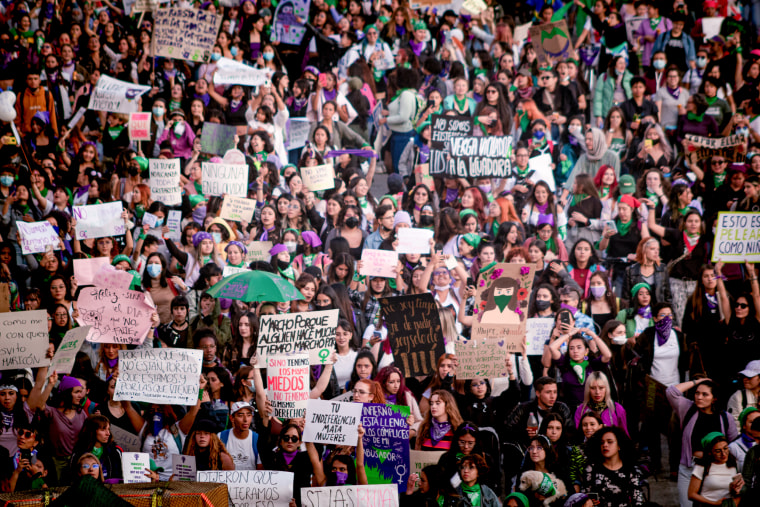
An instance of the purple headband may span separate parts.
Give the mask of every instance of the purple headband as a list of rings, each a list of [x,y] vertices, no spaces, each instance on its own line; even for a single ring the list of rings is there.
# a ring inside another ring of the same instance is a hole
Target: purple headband
[[[282,252],[287,252],[287,247],[283,244],[280,243],[275,245],[271,248],[269,252],[271,256],[273,256],[277,255]]]
[[[555,224],[554,218],[552,214],[540,214],[538,218],[536,227],[539,228],[543,225],[547,224],[553,227]]]
[[[200,231],[195,233],[192,238],[193,246],[197,249],[199,245],[203,240],[208,239],[213,241],[213,236],[209,233],[205,231]]]
[[[244,244],[238,241],[234,240],[229,242],[224,251],[227,252],[228,248],[233,245],[236,246],[241,249],[242,252],[244,256],[247,255],[247,249]]]

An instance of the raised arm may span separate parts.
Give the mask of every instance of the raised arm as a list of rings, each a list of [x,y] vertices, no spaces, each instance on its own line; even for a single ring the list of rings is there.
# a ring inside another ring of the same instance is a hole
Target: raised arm
[[[315,446],[312,442],[307,442],[305,445],[310,460],[312,465],[313,473],[316,484],[320,485],[324,485],[326,481],[326,477],[324,471],[323,464],[321,460],[318,452]]]
[[[195,405],[190,408],[186,414],[178,423],[179,430],[185,434],[189,434],[196,417],[200,409],[202,398],[202,392],[205,388],[207,384],[207,381],[204,375],[200,375],[199,387],[201,391]]]
[[[44,408],[58,378],[57,372],[53,372],[48,378],[48,383],[44,390],[43,389],[48,370],[47,366],[39,367],[33,389],[30,391],[27,403],[30,409],[34,411],[39,410]]]
[[[563,344],[567,342],[570,336],[569,334],[565,334],[560,336],[560,337],[549,344],[548,349],[551,355],[551,359],[555,361],[561,359],[561,353],[560,348]],[[543,365],[546,366],[546,364]]]
[[[641,199],[646,205],[648,210],[647,223],[648,230],[652,233],[660,237],[664,237],[666,231],[664,227],[656,223],[655,218],[655,206],[653,202],[648,199],[643,198]]]
[[[358,427],[358,436],[356,450],[356,465],[357,481],[359,485],[365,485],[369,484],[364,464],[364,455],[363,438],[365,431],[361,423]]]
[[[261,374],[261,370],[256,361],[254,361],[253,368],[254,376],[255,396],[256,404],[261,416],[262,422],[264,426],[269,426],[270,418],[269,414],[265,409],[267,401],[265,391]]]
[[[310,392],[310,399],[319,399],[327,388],[330,382],[331,375],[333,370],[333,363],[337,361],[337,353],[333,352],[329,358],[330,363],[326,364],[314,388]]]
[[[723,262],[719,260],[716,264],[714,269],[717,283],[717,290],[720,304],[719,306],[722,311],[724,320],[727,325],[730,321],[732,312],[731,313],[730,301],[728,296],[728,292],[725,286],[722,273]]]

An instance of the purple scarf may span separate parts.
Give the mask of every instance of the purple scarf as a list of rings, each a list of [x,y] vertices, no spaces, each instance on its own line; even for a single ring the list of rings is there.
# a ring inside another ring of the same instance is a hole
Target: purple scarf
[[[448,421],[440,423],[433,419],[431,421],[432,423],[430,433],[430,440],[434,446],[438,444],[445,436],[451,428],[451,425]]]
[[[445,200],[446,203],[452,203],[456,201],[458,197],[458,189],[446,189],[446,193]]]
[[[643,318],[647,319],[651,319],[652,317],[651,306],[647,306],[645,307],[641,307],[637,310],[637,314]]]
[[[675,89],[671,89],[671,88],[666,86],[666,88],[668,92],[673,98],[677,100],[679,98],[680,94],[680,88],[678,85]]]
[[[393,405],[397,404],[397,395],[391,394],[386,394],[385,398],[387,403]]]
[[[118,356],[117,358],[111,359],[107,359],[107,363],[109,368],[114,368],[118,363]]]
[[[269,229],[265,228],[261,236],[260,241],[267,241],[268,239],[268,234],[274,231],[275,230],[275,226],[273,226],[270,228]]]
[[[670,316],[666,316],[659,321],[655,323],[655,332],[657,340],[658,345],[662,346],[666,343],[670,336],[672,327],[672,319]]]
[[[411,40],[410,39],[409,44],[413,51],[416,56],[418,56],[421,54],[424,44],[424,42],[419,42],[418,44],[415,40]]]
[[[337,89],[330,91],[323,89],[323,93],[325,100],[326,101],[330,101],[335,100],[335,99],[337,95]]]
[[[547,214],[548,206],[548,201],[542,205],[536,203],[535,206],[539,213],[543,215]]]
[[[298,452],[297,450],[292,452],[286,452],[283,450],[281,450],[283,456],[287,464],[290,465],[293,460],[296,456]]]
[[[337,157],[344,154],[353,155],[360,157],[369,158],[378,158],[378,155],[374,152],[370,150],[358,149],[344,149],[340,150],[334,150],[330,151],[324,155],[324,158],[332,158]]]

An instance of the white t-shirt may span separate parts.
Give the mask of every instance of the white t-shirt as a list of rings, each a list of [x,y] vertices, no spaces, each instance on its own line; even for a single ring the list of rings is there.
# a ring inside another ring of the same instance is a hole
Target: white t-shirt
[[[730,484],[738,472],[736,467],[729,467],[725,464],[713,464],[710,468],[708,475],[703,481],[701,495],[709,500],[717,502],[729,495],[730,488]],[[702,465],[696,465],[693,470],[692,475],[702,481],[704,469]]]
[[[174,437],[171,432],[164,428],[159,432],[158,436],[148,435],[144,440],[142,451],[149,454],[151,459],[155,462],[156,466],[162,468],[164,472],[158,472],[160,481],[168,481],[173,471],[172,456],[175,454],[180,455],[182,450],[178,447]],[[177,426],[179,434],[180,443],[183,444],[186,436]],[[141,433],[147,430],[147,422]]]
[[[261,463],[260,459],[254,453],[252,445],[252,438],[253,432],[249,430],[247,438],[243,439],[239,439],[235,436],[233,431],[230,431],[226,447],[232,458],[235,465],[235,470],[255,470],[257,464]]]
[[[680,352],[677,339],[675,332],[671,330],[670,336],[663,346],[659,345],[655,336],[654,351],[654,356],[651,371],[652,378],[668,387],[679,383],[680,379],[678,365]]]
[[[336,362],[333,366],[336,377],[340,388],[343,389],[350,380],[352,371],[358,352],[354,350],[350,350],[346,355],[342,356],[338,353]]]

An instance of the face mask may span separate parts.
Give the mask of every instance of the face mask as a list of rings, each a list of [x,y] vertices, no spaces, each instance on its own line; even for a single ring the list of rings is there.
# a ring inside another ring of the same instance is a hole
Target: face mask
[[[238,52],[238,47],[234,46],[230,48],[230,52],[233,57],[237,56]]]
[[[667,63],[663,60],[655,60],[653,63],[654,68],[658,70],[661,70],[665,68],[666,64]]]
[[[154,435],[158,435],[161,430],[163,429],[164,423],[164,419],[163,414],[157,412],[157,413],[154,414],[153,419],[153,433]]]
[[[157,220],[154,227],[157,228],[161,228],[163,225],[164,221],[162,219],[158,219],[160,220]]]
[[[332,309],[332,305],[317,305],[315,304],[314,306],[316,311],[321,311],[328,310]]]
[[[662,336],[668,337],[672,328],[672,319],[669,315],[664,317],[660,320],[655,323],[655,328],[658,333]]]
[[[204,206],[200,206],[192,211],[192,215],[193,221],[194,221],[198,223],[203,223],[205,219],[207,211],[205,204]]]
[[[216,61],[220,60],[221,56],[221,54],[217,53],[212,53],[211,58],[212,61]]]
[[[342,472],[336,471],[335,473],[334,471],[335,477],[335,481],[337,486],[344,485],[346,482],[348,477],[348,473]]]
[[[481,63],[479,59],[476,58],[472,60],[472,63],[475,68],[479,68],[481,67]]]
[[[741,136],[748,137],[749,133],[749,129],[747,127],[743,127],[741,128],[737,128],[736,130],[736,134]]]
[[[507,306],[512,298],[512,295],[501,295],[499,296],[494,296],[494,302],[497,306],[502,313]]]
[[[250,392],[255,393],[255,386],[252,381],[251,384],[246,386]]]
[[[11,176],[1,176],[0,179],[0,185],[7,187],[9,187],[13,184],[14,180],[15,179]]]
[[[222,237],[220,232],[213,232],[212,235],[213,239],[215,244],[220,244],[222,241]]]
[[[152,109],[152,113],[157,117],[163,117],[165,110],[163,107],[153,107]]]
[[[272,61],[274,57],[274,53],[267,52],[262,54],[263,58],[266,61]]]
[[[660,139],[658,138],[656,139],[651,139],[652,145],[656,145],[660,143]]]
[[[536,131],[533,133],[533,137],[538,140],[540,140],[544,138],[545,134],[545,132],[543,131]]]
[[[352,229],[358,227],[359,223],[359,219],[356,217],[349,217],[345,220],[345,224],[348,228]]]
[[[491,191],[491,185],[480,185],[478,186],[485,194],[489,194]]]
[[[155,278],[159,277],[161,273],[162,267],[160,264],[149,264],[146,266],[146,270],[151,278]]]
[[[174,131],[175,136],[178,138],[182,137],[185,131],[185,126],[184,122],[179,122],[175,124]]]
[[[601,299],[606,293],[606,287],[602,286],[596,286],[594,287],[590,287],[590,290],[592,294],[595,299]]]
[[[422,215],[420,218],[420,225],[424,227],[432,226],[434,223],[434,217],[432,216],[426,215]]]
[[[697,58],[696,61],[697,67],[701,69],[706,67],[707,63],[707,58],[701,57],[699,58]]]
[[[285,245],[289,253],[295,253],[297,249],[297,242],[284,242],[283,244]]]
[[[624,74],[624,70],[622,71],[621,71],[617,69],[615,69],[615,72],[617,76],[620,76]]]
[[[575,125],[571,125],[568,129],[570,133],[577,133],[581,131],[581,126]]]
[[[551,307],[551,302],[546,300],[535,300],[536,308],[539,311],[544,311]]]
[[[284,270],[288,268],[290,266],[290,262],[289,261],[285,261],[278,259],[277,262],[278,267],[280,270]]]

